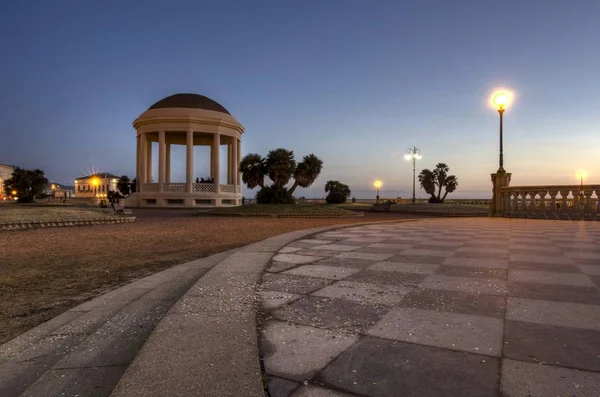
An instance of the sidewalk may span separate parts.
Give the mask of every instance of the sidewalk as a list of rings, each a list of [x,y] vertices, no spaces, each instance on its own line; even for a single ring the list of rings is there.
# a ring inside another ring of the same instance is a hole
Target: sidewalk
[[[418,222],[361,226],[321,233],[292,243],[280,250],[262,279],[261,354],[263,358],[271,397],[342,396],[381,397],[466,396],[600,396],[600,222],[584,222],[491,219],[462,219],[424,220]]]

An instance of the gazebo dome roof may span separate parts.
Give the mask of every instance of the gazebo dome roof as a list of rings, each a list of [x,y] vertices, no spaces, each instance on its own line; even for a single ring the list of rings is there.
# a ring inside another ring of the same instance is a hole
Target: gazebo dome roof
[[[230,114],[229,111],[217,102],[205,96],[191,93],[181,93],[173,95],[164,98],[150,106],[149,110],[161,108],[194,108],[214,111],[227,114]]]

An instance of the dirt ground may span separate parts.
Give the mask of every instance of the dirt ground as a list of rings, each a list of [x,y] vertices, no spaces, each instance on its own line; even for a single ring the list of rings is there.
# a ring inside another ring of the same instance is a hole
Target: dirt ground
[[[130,224],[88,226],[0,232],[0,344],[82,302],[116,287],[175,265],[291,231],[328,225],[412,218],[417,217],[413,215],[384,213],[366,214],[364,218],[332,219],[256,219],[195,217],[190,211],[164,210],[134,210],[138,220]]]

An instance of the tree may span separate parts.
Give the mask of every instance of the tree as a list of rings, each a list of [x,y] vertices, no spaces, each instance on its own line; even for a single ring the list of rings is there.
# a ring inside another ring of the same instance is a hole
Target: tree
[[[430,203],[443,203],[448,193],[454,192],[458,185],[457,177],[453,175],[448,175],[449,167],[444,163],[438,163],[433,171],[426,169],[422,170],[418,177],[421,187],[431,196],[429,200]],[[445,188],[445,192],[442,197],[442,188]]]
[[[303,158],[303,161],[297,165],[296,169],[294,172],[294,183],[290,190],[290,194],[292,194],[298,186],[305,188],[309,187],[316,179],[322,170],[323,162],[313,154],[309,154]]]
[[[242,174],[242,181],[247,184],[248,189],[252,189],[258,186],[264,189],[264,178],[267,171],[265,161],[259,154],[248,154],[241,160],[240,165],[240,170]]]
[[[119,179],[117,183],[117,190],[124,196],[128,196],[131,192],[131,183],[132,183],[128,176],[124,175],[119,178]]]
[[[257,203],[293,203],[293,193],[298,186],[305,187],[312,185],[319,175],[322,169],[323,162],[312,153],[304,157],[302,162],[297,164],[295,160],[293,151],[285,149],[279,148],[269,152],[266,158],[254,153],[246,155],[240,162],[240,171],[242,175],[242,180],[250,190],[258,186],[262,189],[257,193]],[[267,175],[273,182],[272,186],[265,186],[265,178]],[[293,185],[289,189],[285,187],[293,177],[294,181]]]
[[[280,148],[278,149],[272,150],[267,154],[266,163],[267,173],[270,179],[278,186],[285,186],[294,174],[296,167],[296,163],[293,151]]]
[[[130,189],[131,193],[133,193],[137,192],[137,178],[133,178],[131,182]]]
[[[330,204],[338,204],[345,203],[347,199],[351,194],[350,188],[346,185],[338,181],[327,181],[325,188],[325,192],[329,192],[326,198],[326,202]]]
[[[16,167],[10,178],[4,181],[4,188],[7,195],[11,195],[12,191],[16,191],[19,198],[18,202],[33,202],[35,197],[36,196],[44,193],[47,188],[48,180],[45,176],[43,171],[38,169],[32,170],[28,170],[18,167]]]

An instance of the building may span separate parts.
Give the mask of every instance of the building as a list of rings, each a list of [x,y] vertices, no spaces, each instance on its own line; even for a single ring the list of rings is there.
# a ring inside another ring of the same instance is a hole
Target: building
[[[222,105],[207,97],[195,94],[176,94],[158,101],[132,123],[137,133],[137,151],[136,158],[137,192],[131,195],[126,202],[127,206],[194,207],[228,206],[240,205],[242,200],[239,166],[241,155],[241,136],[245,129]],[[173,145],[185,146],[185,171],[186,179],[182,181],[171,181],[171,149]],[[194,146],[210,146],[210,171],[205,175],[196,175],[194,169]],[[154,160],[158,170],[158,178],[154,179],[152,173],[153,167],[152,146],[155,141],[158,145],[158,159]],[[227,156],[221,156],[221,149],[226,149]],[[226,168],[222,179],[221,168]]]
[[[13,166],[6,165],[2,163],[0,163],[0,198],[2,198],[6,197],[6,195],[4,189],[4,181],[11,178],[15,167]]]
[[[74,193],[76,198],[104,198],[108,197],[108,191],[117,191],[117,184],[119,177],[109,173],[97,173],[86,176],[75,179]]]
[[[48,186],[48,193],[55,199],[68,199],[74,197],[74,188],[71,186],[62,185],[57,183],[50,183]]]

